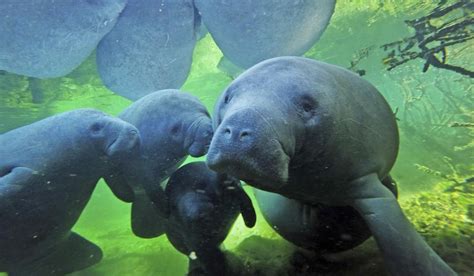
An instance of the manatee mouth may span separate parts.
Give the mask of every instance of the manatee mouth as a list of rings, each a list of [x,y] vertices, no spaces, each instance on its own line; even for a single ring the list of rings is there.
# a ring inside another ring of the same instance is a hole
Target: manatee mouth
[[[287,172],[283,170],[279,171],[275,173],[262,174],[252,166],[248,164],[225,164],[221,165],[226,168],[224,170],[219,166],[214,166],[210,165],[210,168],[216,171],[220,172],[224,172],[237,178],[245,182],[249,185],[266,191],[275,192],[279,191],[281,187],[285,185],[288,179]]]
[[[210,142],[206,144],[200,144],[199,142],[195,142],[191,144],[188,149],[188,154],[192,156],[193,157],[200,157],[205,155],[209,150],[210,146]]]
[[[207,156],[207,165],[213,170],[222,173],[226,173],[246,182],[250,185],[268,191],[277,191],[288,182],[288,170],[290,158],[280,143],[275,139],[279,143],[273,143],[276,145],[273,152],[277,154],[270,155],[272,156],[265,155],[256,158],[249,156],[247,156],[243,153],[239,155],[227,154],[222,152],[219,147],[212,149]]]
[[[117,137],[107,146],[105,151],[108,156],[109,156],[113,153],[114,149],[113,148],[116,143],[117,143],[118,137]]]
[[[187,150],[188,154],[194,157],[200,157],[206,154],[209,150],[213,134],[211,123],[209,118],[205,116],[201,116],[201,117],[197,119],[192,123],[188,129],[187,134],[185,140],[185,146],[184,146]]]
[[[121,132],[121,134],[114,138],[110,144],[106,147],[105,151],[107,156],[113,156],[118,154],[134,152],[140,144],[140,138],[139,134],[137,130],[131,129],[133,130],[126,130]]]

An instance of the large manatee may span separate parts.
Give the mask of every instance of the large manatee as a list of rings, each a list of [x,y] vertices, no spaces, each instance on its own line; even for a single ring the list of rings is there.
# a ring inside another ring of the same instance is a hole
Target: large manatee
[[[178,90],[170,89],[155,92],[148,95],[135,102],[119,114],[119,118],[137,127],[142,138],[140,149],[140,155],[128,161],[121,174],[114,175],[107,179],[111,183],[116,183],[120,186],[130,186],[134,191],[132,210],[132,230],[138,236],[146,238],[156,237],[164,233],[164,225],[161,220],[168,215],[167,201],[160,183],[171,175],[185,160],[189,156],[198,157],[206,154],[213,134],[211,120],[207,110],[198,98]]]
[[[212,275],[217,276],[228,275],[228,268],[225,257],[218,246],[224,241],[237,217],[241,214],[247,227],[253,227],[256,222],[256,215],[251,201],[240,185],[240,181],[226,174],[219,174],[209,169],[204,162],[194,162],[185,165],[172,174],[166,186],[166,194],[169,200],[170,215],[166,225],[166,234],[169,240],[177,250],[190,257],[188,275]]]
[[[200,13],[205,24],[216,43],[222,51],[225,57],[235,64],[243,68],[247,68],[263,60],[274,57],[288,55],[302,55],[317,42],[326,28],[333,13],[335,5],[335,0],[299,0],[295,1],[281,0],[237,1],[215,0],[194,0],[195,4]]]
[[[228,173],[244,180],[252,186],[309,204],[321,203],[330,206],[350,206],[358,212],[367,224],[381,251],[388,269],[394,275],[455,275],[453,271],[429,246],[416,231],[404,215],[393,193],[380,182],[388,175],[396,159],[399,142],[397,126],[394,115],[384,98],[371,84],[349,71],[336,66],[301,57],[279,57],[262,62],[251,68],[229,85],[216,104],[214,120],[215,132],[207,157],[209,167],[219,172]]]
[[[90,198],[98,180],[116,171],[122,161],[136,154],[140,140],[139,134],[136,128],[129,124],[98,111],[87,108],[60,114],[8,132],[0,136],[0,271],[6,271],[11,275],[61,275],[85,268],[99,262],[102,256],[100,248],[71,231]],[[114,186],[108,183],[113,192],[120,198],[130,191],[128,186]]]
[[[103,38],[98,47],[96,59],[99,73],[104,84],[114,92],[132,100],[136,100],[150,93],[161,89],[180,88],[187,78],[191,66],[193,50],[196,42],[196,32],[200,21],[194,8],[192,0],[136,0],[130,1],[120,16],[116,25],[112,31]]]
[[[5,70],[17,74],[40,78],[60,77],[69,73],[84,61],[96,47],[99,42],[113,27],[120,12],[125,8],[126,0],[33,0],[29,1],[9,0],[1,0],[0,5],[0,70]]]

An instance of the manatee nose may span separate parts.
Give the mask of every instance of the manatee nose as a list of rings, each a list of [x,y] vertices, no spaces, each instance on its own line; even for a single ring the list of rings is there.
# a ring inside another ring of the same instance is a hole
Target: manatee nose
[[[112,156],[116,156],[120,155],[133,153],[138,152],[139,147],[141,139],[138,131],[135,127],[129,126],[124,126],[118,134],[116,139],[108,146],[107,151],[108,155],[112,157]]]
[[[138,130],[134,128],[132,128],[127,131],[126,132],[127,139],[128,141],[129,149],[133,149],[140,145],[140,136]]]
[[[235,125],[226,125],[216,132],[210,146],[209,153],[208,151],[206,162],[209,167],[217,171],[221,168],[237,162],[241,155],[252,150],[256,142],[255,131],[247,127],[243,128]]]
[[[251,143],[253,139],[253,131],[247,128],[243,129],[235,127],[230,126],[226,126],[223,130],[223,135],[228,142],[237,143]]]

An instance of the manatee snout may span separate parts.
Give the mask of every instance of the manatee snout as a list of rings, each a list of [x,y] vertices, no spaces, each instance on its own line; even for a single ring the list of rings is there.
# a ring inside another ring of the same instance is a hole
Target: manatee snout
[[[248,182],[265,179],[265,183],[270,182],[273,186],[286,182],[288,175],[288,166],[289,158],[284,150],[274,125],[258,112],[252,109],[241,110],[225,118],[216,130],[207,155],[207,165],[214,170],[223,173],[227,173]]]
[[[128,154],[138,153],[138,149],[141,142],[140,135],[138,129],[130,124],[124,122],[120,122],[121,127],[118,127],[118,131],[117,129],[115,135],[110,135],[113,136],[109,140],[106,147],[106,155],[113,158]]]
[[[192,142],[188,148],[188,153],[193,157],[199,157],[204,155],[208,152],[213,134],[212,123],[210,118],[204,115],[197,123],[193,134],[191,134],[192,138]]]

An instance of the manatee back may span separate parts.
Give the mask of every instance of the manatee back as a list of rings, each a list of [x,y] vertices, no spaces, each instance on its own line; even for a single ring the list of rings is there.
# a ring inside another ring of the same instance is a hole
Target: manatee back
[[[301,55],[311,48],[324,32],[334,11],[335,0],[289,1],[285,0],[235,1],[207,0],[194,0],[195,4],[201,15],[206,26],[217,44],[227,58],[240,67],[247,68],[263,60],[277,56],[290,55]]]
[[[113,28],[120,13],[126,5],[127,0],[67,0],[57,1],[41,0],[29,1],[1,0],[0,9],[2,16],[0,23],[0,70],[5,70],[17,74],[40,78],[60,77],[69,73],[86,59],[96,47],[100,40]]]
[[[195,29],[195,20],[197,16],[191,0],[162,0],[158,2],[153,0],[142,0],[138,1],[129,1],[126,7],[119,17],[116,25],[101,41],[97,48],[97,67],[102,80],[107,87],[116,93],[132,100],[136,100],[159,89],[181,87],[187,78],[191,66],[193,50],[196,42]]]
[[[16,167],[21,166],[39,170],[44,170],[53,169],[57,166],[63,167],[69,164],[65,160],[74,160],[79,164],[81,158],[88,159],[89,163],[92,156],[97,156],[97,149],[90,143],[86,141],[89,140],[87,133],[88,128],[94,120],[98,120],[107,116],[105,113],[91,109],[81,109],[73,111],[58,114],[19,128],[10,131],[0,135],[0,169],[7,167]]]

